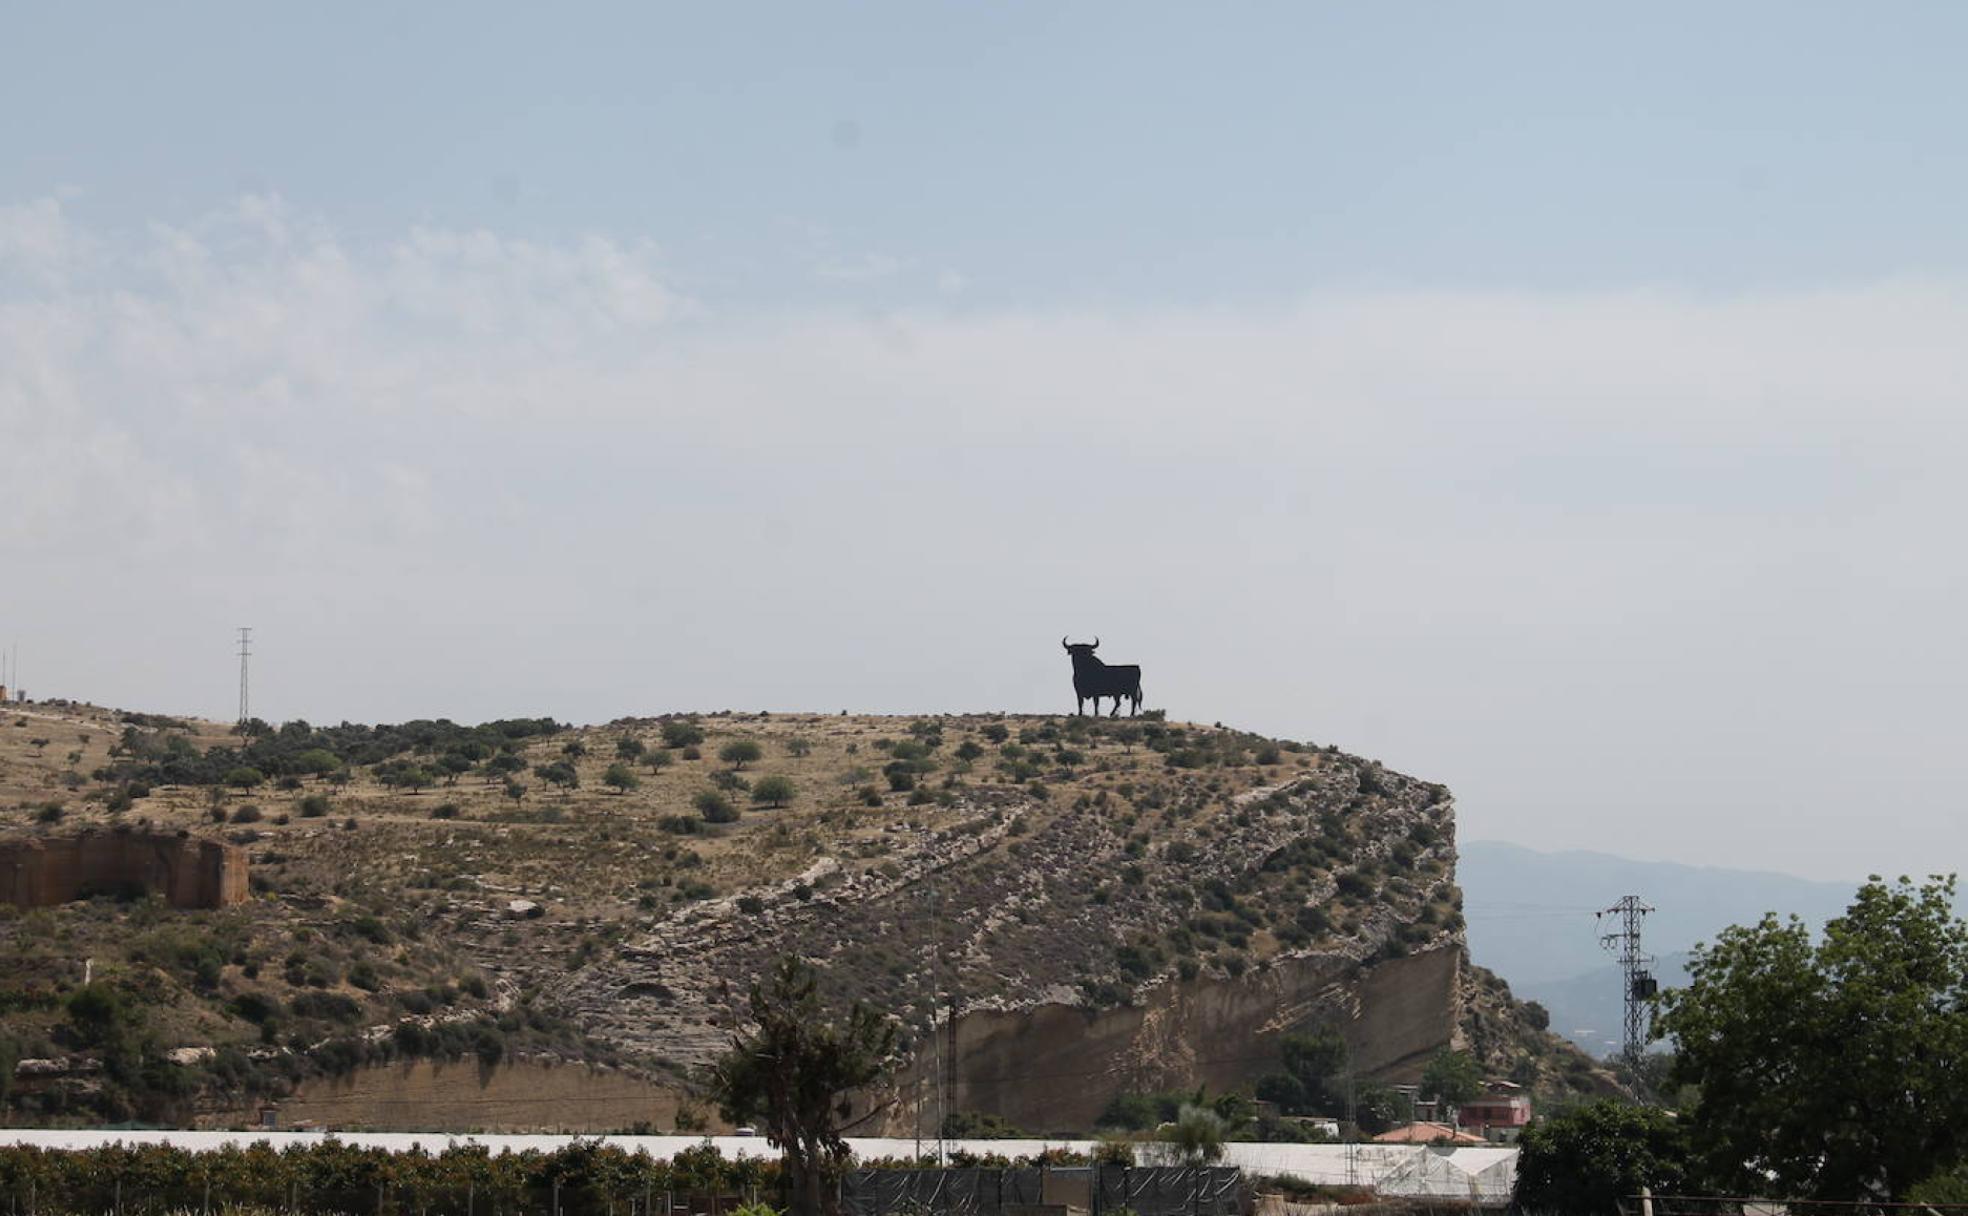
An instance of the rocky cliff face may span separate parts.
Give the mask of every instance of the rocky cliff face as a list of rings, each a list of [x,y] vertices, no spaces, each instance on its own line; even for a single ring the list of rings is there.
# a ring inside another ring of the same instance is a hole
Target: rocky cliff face
[[[244,852],[219,841],[121,828],[52,837],[0,839],[0,901],[21,908],[50,907],[97,894],[152,894],[176,909],[213,909],[239,904],[247,898],[247,867]]]

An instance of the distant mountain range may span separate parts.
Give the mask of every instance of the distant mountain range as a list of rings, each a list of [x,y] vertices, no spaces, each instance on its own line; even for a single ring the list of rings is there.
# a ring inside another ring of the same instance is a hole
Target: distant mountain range
[[[1729,925],[1753,923],[1769,912],[1798,915],[1815,927],[1846,909],[1858,883],[1810,881],[1785,874],[1641,861],[1582,851],[1548,853],[1502,842],[1474,841],[1460,844],[1457,868],[1473,961],[1500,974],[1520,998],[1540,1001],[1552,1014],[1551,1028],[1598,1056],[1617,1048],[1622,1016],[1622,992],[1618,968],[1598,938],[1617,926],[1593,915],[1631,893],[1656,909],[1643,922],[1643,947],[1659,960],[1654,970],[1664,987],[1684,983],[1687,952]]]

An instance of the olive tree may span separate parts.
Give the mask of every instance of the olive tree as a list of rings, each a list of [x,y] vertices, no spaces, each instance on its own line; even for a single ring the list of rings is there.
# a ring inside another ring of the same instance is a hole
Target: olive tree
[[[814,969],[794,956],[784,956],[764,979],[753,984],[749,996],[750,1029],[735,1036],[730,1049],[713,1064],[710,1089],[723,1117],[734,1124],[757,1124],[781,1154],[795,1216],[822,1216],[835,1208],[834,1182],[850,1156],[842,1125],[850,1110],[851,1094],[879,1078],[894,1047],[894,1025],[858,1001],[837,1019],[821,1004]]]

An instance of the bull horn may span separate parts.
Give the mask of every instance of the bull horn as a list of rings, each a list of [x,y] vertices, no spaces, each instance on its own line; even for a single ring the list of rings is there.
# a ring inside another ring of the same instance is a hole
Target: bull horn
[[[1101,642],[1097,634],[1094,641],[1092,644],[1092,648],[1097,649],[1100,643]]]
[[[1061,643],[1063,648],[1071,648],[1068,646],[1067,635],[1062,635]]]

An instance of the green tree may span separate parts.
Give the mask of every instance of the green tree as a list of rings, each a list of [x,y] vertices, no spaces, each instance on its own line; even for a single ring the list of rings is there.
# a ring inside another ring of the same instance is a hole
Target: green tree
[[[249,789],[262,784],[266,778],[261,771],[253,767],[241,765],[228,769],[224,776],[224,784],[234,788]]]
[[[652,773],[659,773],[674,763],[675,759],[674,753],[667,749],[647,749],[640,758]]]
[[[626,763],[618,761],[609,765],[602,778],[603,783],[615,789],[619,795],[639,787],[641,783],[640,777],[632,771]]]
[[[1349,1056],[1346,1041],[1337,1029],[1328,1024],[1300,1034],[1287,1035],[1281,1045],[1282,1058],[1287,1074],[1299,1089],[1304,1108],[1323,1114],[1334,1114],[1344,1109],[1344,1077],[1347,1071]]]
[[[1436,1101],[1446,1108],[1451,1121],[1456,1122],[1456,1109],[1480,1095],[1483,1087],[1483,1079],[1479,1066],[1469,1054],[1444,1048],[1433,1055],[1426,1066],[1420,1080],[1419,1092],[1421,1097]]]
[[[786,740],[785,746],[789,755],[796,759],[802,759],[809,755],[812,749],[812,742],[804,736],[795,736]]]
[[[503,786],[503,793],[506,798],[513,802],[516,808],[522,802],[527,792],[527,786],[515,780],[508,778]]]
[[[322,748],[313,748],[302,751],[291,760],[291,768],[301,774],[318,777],[324,777],[341,767],[342,761],[332,752]]]
[[[724,795],[714,790],[703,790],[695,797],[694,804],[703,820],[708,823],[719,824],[735,822],[739,817],[739,812]]]
[[[719,751],[719,759],[731,765],[734,770],[742,770],[747,763],[759,761],[763,754],[762,749],[756,741],[748,740],[738,740],[725,744]]]
[[[81,1046],[95,1048],[111,1048],[133,1032],[142,1021],[140,1012],[121,992],[104,982],[97,981],[78,987],[65,999],[64,1006],[71,1033]]]
[[[1397,1124],[1411,1120],[1414,1112],[1401,1092],[1381,1083],[1369,1082],[1356,1085],[1352,1103],[1355,1124],[1358,1130],[1369,1135],[1376,1135],[1388,1130]]]
[[[579,775],[573,764],[565,760],[561,760],[535,767],[534,774],[541,779],[560,787],[565,792],[579,787]]]
[[[894,1045],[894,1027],[873,1010],[857,1002],[840,1021],[830,1016],[818,998],[815,972],[795,956],[781,958],[763,982],[753,983],[749,996],[751,1032],[734,1037],[732,1046],[713,1066],[710,1091],[724,1118],[733,1123],[761,1125],[770,1144],[780,1150],[796,1216],[820,1216],[834,1210],[834,1183],[850,1154],[841,1132],[851,1093],[879,1078]]]
[[[691,720],[678,719],[664,722],[660,728],[660,732],[666,747],[678,749],[704,743],[705,734],[701,726]]]
[[[759,779],[753,787],[750,794],[752,802],[778,808],[793,800],[796,790],[793,782],[788,777],[781,775],[771,775]]]
[[[615,750],[618,758],[625,761],[634,761],[643,755],[645,746],[641,740],[633,737],[624,737],[617,741]]]
[[[1968,1207],[1968,1162],[1951,1170],[1937,1174],[1916,1185],[1909,1193],[1910,1202],[1925,1206],[1940,1206],[1945,1205]]]
[[[1597,1216],[1617,1213],[1644,1187],[1657,1194],[1685,1193],[1690,1153],[1686,1130],[1672,1114],[1656,1108],[1640,1107],[1614,1099],[1601,1099],[1534,1122],[1522,1133],[1513,1200],[1517,1210]]]
[[[1829,1200],[1903,1200],[1924,1180],[1968,1158],[1968,926],[1953,915],[1954,877],[1888,885],[1875,876],[1859,889],[1846,913],[1829,921],[1816,945],[1802,921],[1766,916],[1758,925],[1732,927],[1691,954],[1688,986],[1664,994],[1654,1032],[1677,1042],[1673,1080],[1699,1087],[1699,1099],[1687,1120],[1691,1142],[1699,1147],[1705,1185],[1740,1193]]]

